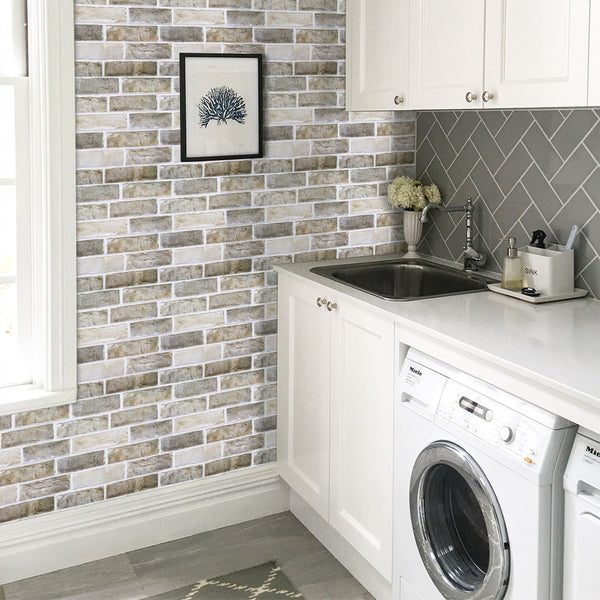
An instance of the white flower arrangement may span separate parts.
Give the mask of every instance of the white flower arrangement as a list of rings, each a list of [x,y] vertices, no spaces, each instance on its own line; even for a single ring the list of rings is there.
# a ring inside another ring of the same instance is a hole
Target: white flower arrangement
[[[409,211],[421,211],[429,203],[433,203],[437,204],[441,203],[441,195],[439,189],[435,184],[427,185],[423,185],[420,181],[412,179],[406,176],[402,176],[393,180],[388,189],[388,201],[391,206],[395,207],[399,207]]]

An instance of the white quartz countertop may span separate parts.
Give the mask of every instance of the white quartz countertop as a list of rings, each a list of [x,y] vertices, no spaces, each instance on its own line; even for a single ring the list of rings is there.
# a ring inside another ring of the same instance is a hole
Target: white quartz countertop
[[[276,265],[277,271],[317,283],[331,290],[332,300],[344,296],[367,304],[378,312],[383,313],[405,327],[411,345],[419,346],[419,335],[468,353],[532,383],[528,390],[531,397],[536,385],[556,392],[563,400],[552,407],[558,414],[587,426],[582,420],[589,415],[597,428],[600,423],[600,301],[588,298],[540,304],[533,304],[488,291],[409,301],[386,300],[310,272],[314,266],[389,259],[390,255],[357,259]],[[578,410],[568,408],[568,398],[578,405]],[[423,256],[425,260],[436,261],[430,257]]]

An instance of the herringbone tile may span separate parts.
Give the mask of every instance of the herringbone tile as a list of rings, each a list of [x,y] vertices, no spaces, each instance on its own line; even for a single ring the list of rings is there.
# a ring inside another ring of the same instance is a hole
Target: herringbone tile
[[[537,167],[543,172],[545,177],[551,179],[561,167],[564,161],[537,123],[534,123],[529,129],[523,138],[523,143]]]
[[[425,182],[434,182],[440,187],[445,205],[460,205],[471,194],[476,200],[475,227],[475,246],[490,253],[489,269],[499,270],[505,253],[506,237],[516,235],[519,246],[528,243],[531,230],[541,228],[547,232],[549,242],[565,243],[573,223],[583,228],[576,242],[576,281],[578,286],[587,287],[595,297],[600,298],[600,109],[565,110],[432,112],[420,113],[417,123],[416,175]],[[459,214],[436,214],[426,227],[421,249],[441,258],[460,261],[464,242],[464,217]]]
[[[552,142],[555,147],[561,156],[565,157],[570,155],[581,142],[594,128],[598,122],[598,116],[592,111],[574,110],[552,137]],[[591,147],[600,151],[600,147],[596,144],[592,142]]]

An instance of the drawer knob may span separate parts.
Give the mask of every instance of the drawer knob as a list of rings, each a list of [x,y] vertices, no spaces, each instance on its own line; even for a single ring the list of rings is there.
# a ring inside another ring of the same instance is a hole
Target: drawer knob
[[[470,103],[477,100],[477,95],[472,93],[471,91],[470,91],[466,93],[465,98],[468,103]]]
[[[394,103],[397,105],[403,104],[405,100],[404,101],[404,97],[397,95],[394,99]]]

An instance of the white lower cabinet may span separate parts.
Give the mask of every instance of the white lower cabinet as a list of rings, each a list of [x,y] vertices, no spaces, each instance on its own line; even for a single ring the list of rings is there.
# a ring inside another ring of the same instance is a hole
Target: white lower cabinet
[[[376,569],[386,580],[391,581],[392,567],[392,502],[394,322],[345,299],[336,301],[331,291],[316,284],[300,282],[279,273],[278,383],[278,463],[281,475],[293,489]]]
[[[330,316],[326,308],[317,306],[316,301],[318,297],[324,297],[325,291],[302,284],[292,284],[280,273],[279,278],[278,386],[278,462],[280,474],[323,518],[328,519],[329,513],[330,376]]]
[[[393,424],[394,325],[392,321],[351,305],[340,302],[339,312],[332,317],[331,326],[332,353],[331,368],[330,522],[382,575],[391,580],[392,564]]]

